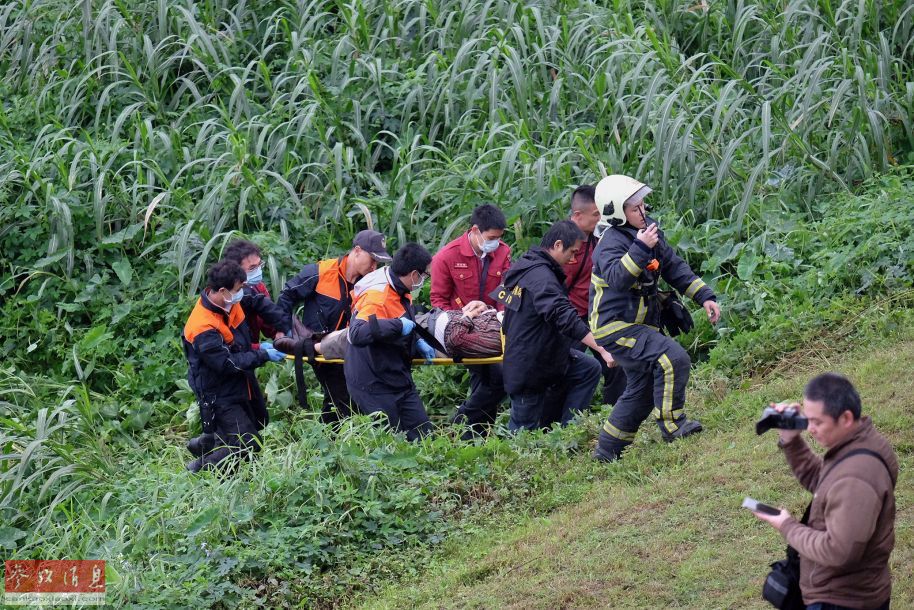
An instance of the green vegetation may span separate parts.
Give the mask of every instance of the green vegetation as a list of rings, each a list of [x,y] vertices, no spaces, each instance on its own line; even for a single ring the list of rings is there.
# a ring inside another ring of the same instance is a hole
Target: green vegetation
[[[613,172],[634,174],[654,186],[653,204],[670,240],[722,295],[725,323],[715,330],[702,320],[684,341],[702,365],[693,402],[710,425],[733,430],[722,394],[798,350],[840,347],[894,331],[900,309],[911,306],[914,238],[914,5],[911,1],[671,2],[373,1],[147,2],[43,0],[8,3],[0,14],[0,544],[9,557],[97,557],[109,560],[112,600],[157,608],[187,599],[206,605],[336,605],[415,571],[444,539],[578,500],[606,471],[586,457],[598,417],[556,434],[464,444],[445,435],[412,446],[358,418],[334,433],[292,405],[291,374],[278,366],[261,371],[273,415],[263,455],[229,482],[185,474],[183,440],[198,426],[178,337],[206,269],[229,239],[242,233],[264,246],[273,291],[305,261],[342,251],[367,224],[390,234],[392,246],[416,239],[433,249],[460,231],[474,205],[491,201],[505,208],[511,224],[507,240],[520,252],[562,215],[571,186]],[[439,419],[451,411],[465,389],[459,369],[419,370],[420,390]],[[701,445],[676,445],[663,456],[685,455]]]

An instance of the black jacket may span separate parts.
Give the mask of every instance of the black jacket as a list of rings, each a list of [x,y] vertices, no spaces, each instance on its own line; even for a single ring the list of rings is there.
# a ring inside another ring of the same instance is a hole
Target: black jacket
[[[407,318],[415,322],[415,311],[412,304],[410,291],[386,266],[369,274],[357,283],[353,292],[354,302],[353,315],[348,334],[350,344],[347,350],[344,367],[347,386],[351,390],[378,393],[389,393],[403,391],[413,386],[411,371],[411,360],[415,350],[416,332],[402,336],[403,323],[400,318]]]
[[[297,307],[301,304],[300,318],[303,324],[315,333],[321,335],[348,327],[350,319],[352,300],[351,292],[353,287],[345,278],[348,254],[335,259],[329,259],[306,265],[302,269],[296,276],[288,280],[277,301],[277,305],[291,317]]]
[[[184,351],[189,364],[188,381],[201,406],[222,403],[249,403],[260,426],[266,425],[268,418],[264,400],[254,370],[269,360],[266,351],[252,349],[252,339],[249,327],[242,309],[245,305],[258,311],[267,322],[280,328],[284,328],[285,314],[268,300],[252,300],[248,294],[228,312],[211,302],[204,291],[191,313],[182,333]]]
[[[563,269],[543,248],[533,247],[512,265],[504,277],[504,285],[513,298],[506,308],[503,328],[506,340],[503,367],[504,388],[509,394],[538,392],[560,381],[569,366],[571,346],[582,340],[589,331],[568,298]]]
[[[627,224],[608,228],[601,237],[594,253],[589,302],[591,328],[598,343],[608,345],[614,340],[613,335],[634,324],[640,324],[658,328],[660,312],[657,297],[657,287],[660,277],[681,294],[701,305],[707,300],[716,300],[714,293],[670,247],[661,230],[657,245],[652,249],[636,238],[637,229]],[[659,270],[650,272],[647,268],[653,258],[659,262]],[[649,224],[655,221],[648,219]]]

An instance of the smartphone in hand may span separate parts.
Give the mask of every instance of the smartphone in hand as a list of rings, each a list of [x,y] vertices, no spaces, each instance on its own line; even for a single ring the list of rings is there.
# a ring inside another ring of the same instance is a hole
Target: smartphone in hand
[[[778,515],[781,511],[777,508],[771,506],[757,501],[749,497],[745,497],[742,506],[752,511],[772,515]]]

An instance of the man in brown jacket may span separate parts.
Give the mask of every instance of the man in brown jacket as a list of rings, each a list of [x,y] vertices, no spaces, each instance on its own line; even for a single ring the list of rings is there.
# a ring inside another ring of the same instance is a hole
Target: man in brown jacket
[[[783,509],[776,515],[754,514],[774,526],[800,555],[800,587],[803,599],[809,610],[880,610],[888,608],[891,592],[891,576],[888,563],[894,544],[895,499],[894,487],[898,474],[898,460],[888,441],[876,431],[869,417],[861,417],[861,399],[848,378],[833,373],[825,373],[812,379],[805,388],[802,410],[808,421],[808,433],[827,450],[822,458],[814,454],[797,430],[781,430],[778,443],[799,482],[814,495],[807,525],[803,525]],[[780,411],[787,407],[800,405],[779,404],[774,406]]]

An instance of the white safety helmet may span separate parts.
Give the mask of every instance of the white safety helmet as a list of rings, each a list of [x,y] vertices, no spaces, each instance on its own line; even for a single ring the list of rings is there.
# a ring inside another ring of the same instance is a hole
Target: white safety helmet
[[[595,189],[595,201],[601,217],[598,227],[599,233],[611,226],[619,226],[625,223],[626,219],[623,209],[624,203],[635,203],[643,198],[653,190],[643,183],[624,175],[610,175],[600,180]]]

